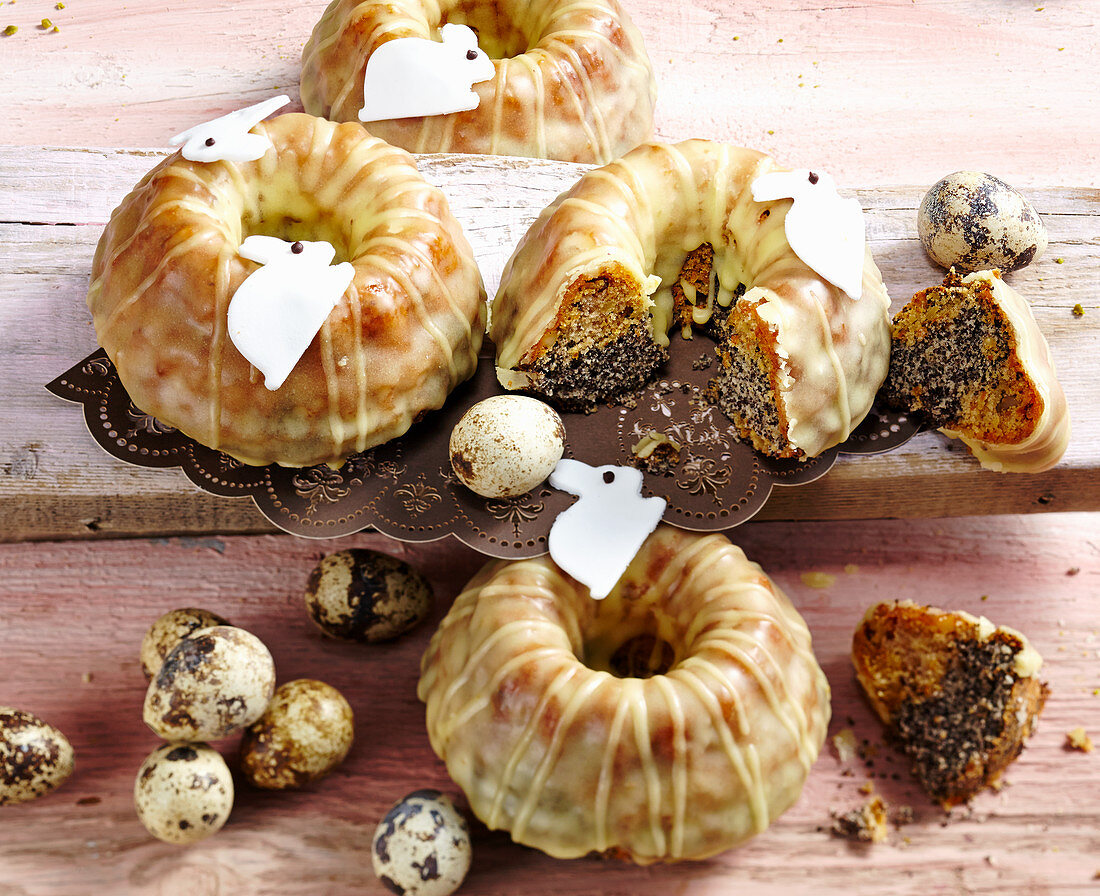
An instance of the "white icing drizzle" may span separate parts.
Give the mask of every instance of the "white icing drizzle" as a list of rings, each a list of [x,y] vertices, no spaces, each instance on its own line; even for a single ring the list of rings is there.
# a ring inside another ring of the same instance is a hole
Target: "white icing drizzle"
[[[677,316],[671,288],[679,281],[687,253],[707,242],[714,249],[713,279],[706,301],[698,287],[693,314],[696,321],[726,308],[746,333],[752,330],[751,316],[767,317],[777,338],[775,351],[782,374],[779,396],[786,421],[797,423],[783,435],[809,458],[844,440],[869,409],[887,369],[889,353],[889,299],[869,251],[865,251],[859,269],[862,298],[858,302],[812,269],[794,252],[785,231],[792,202],[777,201],[764,207],[753,198],[751,186],[773,173],[783,173],[772,159],[758,153],[707,141],[688,141],[675,145],[646,144],[613,163],[586,173],[577,184],[544,210],[504,267],[489,334],[498,348],[497,365],[501,382],[519,381],[553,337],[565,297],[576,283],[611,275],[629,291],[638,283],[637,304],[651,314],[654,341],[667,346],[670,327],[693,324]]]
[[[280,95],[188,129],[170,138],[169,145],[180,146],[183,157],[191,161],[207,163],[218,161],[242,162],[258,160],[272,148],[272,143],[266,136],[250,132],[254,127],[270,115],[291,101],[287,95]]]
[[[821,276],[855,299],[861,298],[866,237],[862,209],[857,200],[841,198],[837,192],[835,182],[827,173],[804,170],[770,172],[753,181],[751,188],[754,201],[764,203],[791,198],[793,202],[785,217],[785,230],[788,242],[800,259]]]
[[[471,85],[492,79],[495,74],[493,62],[477,45],[477,34],[464,24],[448,23],[440,28],[441,42],[419,37],[404,37],[384,42],[371,54],[366,63],[363,86],[364,104],[358,115],[359,120],[366,123],[389,119],[443,115],[476,109],[480,98]]]
[[[614,783],[613,767],[630,706],[628,700],[618,699],[615,703],[615,712],[604,747],[595,799],[594,817],[595,821],[595,849],[601,851],[608,849],[613,845],[608,829],[609,821],[609,808],[612,788]]]
[[[686,728],[686,722],[683,707],[676,690],[667,676],[657,676],[654,683],[664,699],[673,723],[673,759],[669,779],[672,807],[670,841],[668,848],[669,855],[675,859],[682,858],[684,849],[684,831],[688,806],[688,770]]]
[[[187,313],[194,296],[176,285],[183,280],[205,284],[211,313],[198,315],[208,329],[207,341],[191,338],[169,377],[151,374],[151,358],[141,357],[128,389],[144,390],[142,402],[192,437],[255,464],[271,461],[239,446],[267,423],[270,407],[241,400],[249,380],[226,370],[244,363],[225,343],[227,311],[231,296],[252,268],[236,254],[245,237],[268,221],[278,235],[280,217],[307,240],[332,234],[335,220],[352,222],[347,232],[335,233],[340,252],[352,261],[357,272],[335,327],[320,327],[315,368],[320,399],[310,410],[311,419],[286,420],[296,433],[284,439],[278,451],[325,451],[332,459],[401,434],[412,420],[408,392],[441,405],[446,393],[445,375],[463,380],[474,367],[482,322],[468,313],[480,288],[473,259],[456,223],[446,217],[439,192],[419,178],[407,155],[367,136],[358,125],[338,125],[300,115],[286,115],[256,125],[254,136],[278,148],[252,161],[203,164],[172,155],[143,179],[109,224],[88,292],[100,342],[115,360],[136,356],[132,335],[139,315],[163,331],[173,313]],[[393,380],[404,364],[389,346],[364,343],[363,316],[408,303],[418,306],[433,322],[427,330],[409,333],[416,340],[415,356],[440,360],[427,380],[407,388],[390,382],[380,402],[375,373],[384,368]],[[411,273],[401,282],[414,293],[401,296],[397,281],[376,267],[379,252]],[[435,247],[453,240],[455,264],[440,272]],[[394,258],[397,245],[412,247],[407,263]],[[295,465],[316,462],[317,457],[282,460]],[[164,248],[145,259],[144,243]],[[372,235],[385,233],[389,242],[372,242]],[[252,383],[260,384],[262,374],[252,371]],[[164,277],[166,271],[179,269],[179,277]]]

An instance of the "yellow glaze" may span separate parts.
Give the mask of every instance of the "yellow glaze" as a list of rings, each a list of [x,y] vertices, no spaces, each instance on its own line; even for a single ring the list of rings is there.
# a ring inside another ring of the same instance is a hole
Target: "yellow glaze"
[[[794,608],[762,570],[722,536],[701,536],[662,525],[650,536],[609,597],[599,602],[546,558],[489,564],[467,585],[434,636],[423,660],[418,695],[426,703],[429,739],[478,817],[491,828],[509,830],[514,840],[562,858],[609,850],[640,863],[706,858],[761,832],[796,800],[824,739],[830,714],[829,686],[813,655],[809,630]],[[649,634],[671,645],[673,663],[666,673],[646,678],[621,678],[608,671],[607,659],[627,638]]]
[[[551,335],[569,286],[576,280],[611,274],[633,281],[652,305],[653,338],[665,345],[674,320],[672,288],[688,254],[705,242],[712,244],[718,287],[711,314],[730,307],[740,284],[747,289],[737,306],[751,307],[775,337],[782,368],[781,391],[792,445],[811,457],[845,440],[866,415],[887,372],[890,347],[889,298],[869,249],[866,253],[862,297],[856,301],[815,273],[791,250],[783,227],[792,201],[754,202],[750,185],[760,174],[783,169],[763,153],[704,140],[673,144],[646,143],[615,162],[588,173],[540,214],[506,265],[491,311],[490,334],[498,349],[497,364],[503,385],[523,384],[522,368]]]
[[[1061,459],[1068,445],[1071,427],[1065,395],[1057,379],[1049,347],[1025,298],[1005,283],[998,271],[980,271],[963,278],[964,284],[982,281],[989,284],[995,301],[1007,317],[1014,331],[1016,353],[1021,365],[1043,399],[1043,411],[1032,433],[1020,442],[1013,444],[999,444],[981,441],[961,432],[946,428],[940,429],[945,435],[962,440],[985,468],[1001,472],[1040,472],[1055,466]]]
[[[444,115],[406,118],[370,123],[371,132],[393,144],[414,152],[466,152],[605,163],[652,136],[656,86],[641,35],[616,0],[390,0],[386,3],[332,0],[302,52],[301,98],[306,111],[339,121],[356,121],[363,104],[363,81],[368,58],[383,42],[407,36],[439,40],[439,27],[449,22],[471,25],[478,33],[480,47],[494,60],[495,78],[473,86],[480,99],[477,109]]]
[[[252,132],[268,136],[274,147],[256,162],[191,163],[175,153],[145,176],[113,214],[96,250],[88,299],[99,341],[110,357],[135,405],[201,443],[250,463],[301,466],[338,460],[403,434],[419,413],[442,406],[453,387],[473,374],[484,329],[485,295],[471,248],[440,190],[424,182],[408,154],[368,135],[358,124],[339,125],[303,114],[288,114],[258,125]],[[253,233],[333,243],[339,260],[353,263],[355,278],[283,386],[272,392],[226,336],[226,310],[234,291],[258,265],[237,254],[242,240]]]

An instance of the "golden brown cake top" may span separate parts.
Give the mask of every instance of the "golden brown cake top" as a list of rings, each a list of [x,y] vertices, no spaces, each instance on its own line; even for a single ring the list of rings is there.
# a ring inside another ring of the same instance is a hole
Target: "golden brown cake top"
[[[561,857],[616,850],[640,862],[699,858],[719,852],[762,830],[795,800],[823,741],[829,716],[829,684],[815,661],[806,624],[770,579],[723,536],[699,536],[661,525],[648,540],[610,595],[599,602],[546,558],[487,565],[466,587],[439,628],[423,659],[419,695],[426,703],[430,741],[468,797],[473,810],[489,827],[510,829],[514,839]]]
[[[404,433],[417,415],[442,405],[451,389],[472,373],[483,334],[484,291],[472,250],[441,191],[424,181],[409,154],[371,136],[358,124],[336,124],[304,114],[287,114],[257,125],[252,131],[271,140],[272,147],[257,161],[194,163],[175,153],[149,172],[115,210],[95,253],[88,299],[98,339],[115,364],[123,384],[136,406],[202,443],[250,463],[277,462],[296,467],[336,460]],[[242,242],[251,234],[331,242],[338,260],[354,266],[354,278],[282,386],[272,391],[228,338],[226,313],[233,295],[258,265],[239,254]]]

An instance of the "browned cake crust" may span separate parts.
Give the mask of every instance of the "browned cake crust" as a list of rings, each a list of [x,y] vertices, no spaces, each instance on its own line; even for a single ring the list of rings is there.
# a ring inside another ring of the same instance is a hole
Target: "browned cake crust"
[[[1049,690],[1037,677],[1041,659],[1020,633],[961,612],[949,612],[904,601],[879,603],[868,611],[853,638],[852,657],[858,679],[873,709],[912,762],[912,771],[926,791],[946,808],[963,802],[997,781],[1003,771],[1021,753],[1025,740],[1033,731]]]
[[[845,440],[867,413],[887,371],[889,348],[889,299],[871,255],[865,252],[859,300],[823,279],[792,250],[784,232],[790,200],[755,201],[751,187],[758,178],[784,169],[762,153],[705,140],[691,140],[676,144],[646,143],[608,165],[589,171],[541,212],[505,265],[491,315],[490,336],[497,349],[497,378],[506,389],[533,391],[555,404],[573,407],[628,400],[639,388],[657,379],[673,340],[690,339],[694,330],[712,336],[718,345],[716,377],[706,393],[736,426],[741,439],[774,457],[812,457]]]
[[[463,24],[476,31],[480,48],[494,61],[495,77],[472,85],[479,101],[475,108],[441,115],[413,116],[368,123],[369,131],[388,143],[417,153],[458,152],[520,156],[605,164],[652,136],[656,85],[641,33],[617,0],[463,0],[362,2],[358,0],[332,0],[316,25],[302,53],[301,96],[305,111],[336,121],[356,122],[364,101],[364,80],[369,58],[388,41],[408,37],[439,40],[442,25]]]

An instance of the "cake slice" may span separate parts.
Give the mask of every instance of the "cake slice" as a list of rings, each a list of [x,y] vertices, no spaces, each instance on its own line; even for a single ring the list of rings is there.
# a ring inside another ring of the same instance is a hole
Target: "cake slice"
[[[951,436],[963,440],[984,467],[999,471],[1040,472],[1059,462],[1068,444],[1070,426],[1065,397],[1054,370],[1048,346],[1025,299],[1002,280],[999,271],[980,271],[961,279],[952,268],[942,284],[919,292],[893,319],[890,368],[882,393],[890,407],[910,412]]]
[[[866,613],[853,638],[852,656],[856,675],[873,709],[910,760],[913,773],[927,793],[946,808],[966,801],[987,786],[995,785],[1004,769],[1018,756],[1035,726],[1049,690],[1037,677],[1043,660],[1021,633],[964,612],[950,612],[905,601],[879,603]]]

